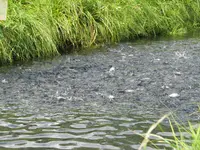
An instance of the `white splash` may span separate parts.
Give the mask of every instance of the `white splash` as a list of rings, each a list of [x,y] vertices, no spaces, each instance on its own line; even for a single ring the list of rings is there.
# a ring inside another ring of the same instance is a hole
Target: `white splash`
[[[181,96],[177,93],[173,93],[169,95],[169,97],[174,98]]]

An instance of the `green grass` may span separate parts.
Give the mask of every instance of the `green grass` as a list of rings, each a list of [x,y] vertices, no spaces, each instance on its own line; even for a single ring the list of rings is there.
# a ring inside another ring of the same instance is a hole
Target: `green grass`
[[[155,146],[155,149],[160,149],[155,145],[159,143],[163,145],[168,145],[168,149],[179,150],[199,150],[200,148],[200,124],[192,125],[189,121],[188,124],[181,125],[177,122],[173,119],[175,118],[171,119],[166,115],[163,117],[157,122],[151,126],[147,133],[145,134],[144,139],[141,145],[140,146],[139,150],[145,150],[147,147],[148,143],[151,143],[151,146]],[[169,124],[171,129],[172,137],[169,138],[160,136],[160,135],[153,134],[152,131],[157,128],[164,119],[168,118]],[[152,141],[148,138],[153,137],[157,140]],[[174,122],[170,121],[173,120],[173,121]],[[178,132],[178,136],[177,134]]]
[[[14,61],[25,61],[37,58],[51,57],[61,53],[65,53],[75,48],[84,48],[104,44],[104,43],[108,44],[121,41],[132,40],[142,37],[152,37],[162,35],[171,35],[184,34],[200,28],[200,0],[66,0],[68,1],[60,0],[9,0],[8,17],[6,21],[0,21],[0,64],[11,63]]]

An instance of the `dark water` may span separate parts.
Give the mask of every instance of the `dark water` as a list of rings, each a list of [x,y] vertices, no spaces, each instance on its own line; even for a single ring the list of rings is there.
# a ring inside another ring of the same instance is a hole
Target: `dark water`
[[[198,110],[197,105],[199,103],[200,83],[200,44],[199,39],[191,39],[147,41],[133,43],[124,43],[111,47],[107,47],[101,52],[93,52],[87,55],[81,55],[63,56],[54,60],[39,62],[34,62],[30,65],[18,65],[1,69],[0,78],[0,150],[9,149],[77,149],[86,150],[90,149],[115,150],[121,149],[128,150],[138,148],[143,138],[137,134],[146,133],[150,126],[166,113],[171,112],[175,113],[181,123],[189,120],[195,124],[199,124],[199,117],[197,113],[193,113]],[[172,135],[167,119],[162,124],[162,130],[158,127],[153,133],[166,137],[171,137]],[[157,149],[170,149],[166,144],[156,142]],[[155,146],[149,144],[148,149],[155,149]],[[176,97],[169,97],[175,93],[179,95]]]

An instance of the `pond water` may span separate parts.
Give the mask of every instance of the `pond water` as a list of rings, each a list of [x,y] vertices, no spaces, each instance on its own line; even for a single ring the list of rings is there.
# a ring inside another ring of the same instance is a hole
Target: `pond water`
[[[150,126],[166,113],[172,112],[178,117],[178,121],[183,122],[189,120],[195,123],[199,123],[199,115],[195,113],[198,109],[200,86],[200,43],[198,38],[186,38],[188,39],[170,40],[140,41],[132,43],[121,43],[117,45],[96,50],[86,55],[69,55],[59,57],[53,60],[37,61],[27,65],[17,65],[9,67],[2,67],[0,71],[0,150],[9,149],[75,149],[86,150],[90,149],[115,150],[122,149],[126,150],[138,148],[143,138],[137,134],[146,133]],[[167,121],[162,122],[163,133],[160,129],[156,129],[153,133],[167,137],[171,137],[170,127]],[[159,149],[167,148],[168,146],[160,143],[156,143]],[[155,149],[154,145],[149,145],[147,149]]]

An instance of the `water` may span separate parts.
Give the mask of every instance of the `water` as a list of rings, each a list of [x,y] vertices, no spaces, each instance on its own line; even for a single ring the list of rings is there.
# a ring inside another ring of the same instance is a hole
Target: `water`
[[[92,112],[86,111],[82,112],[77,110],[70,111],[66,108],[61,111],[53,112],[49,109],[42,108],[36,109],[32,112],[26,108],[21,108],[22,106],[13,105],[1,106],[0,125],[0,143],[1,149],[6,148],[12,148],[19,149],[23,148],[54,149],[106,149],[110,150],[127,149],[137,149],[142,139],[138,134],[146,133],[146,131],[156,119],[154,118],[145,118],[140,115],[128,114],[123,114],[100,112]]]
[[[87,150],[91,149],[116,150],[121,150],[138,149],[143,139],[141,135],[147,132],[151,125],[168,112],[175,112],[179,122],[186,122],[188,119],[195,123],[199,123],[199,117],[197,111],[197,106],[200,89],[200,75],[198,69],[200,62],[200,44],[199,39],[183,39],[179,40],[167,40],[149,41],[134,43],[122,43],[112,47],[108,47],[102,52],[93,52],[87,55],[81,55],[63,56],[53,60],[38,61],[28,65],[18,65],[0,69],[0,75],[0,149],[47,149],[76,149]],[[172,138],[172,134],[167,119],[162,124],[163,132],[160,128],[156,128],[153,133],[168,138]],[[155,142],[158,149],[170,149],[166,144]],[[155,149],[155,146],[149,144],[148,149]],[[178,97],[169,97],[173,93],[177,93]],[[151,140],[156,141],[152,137]]]

